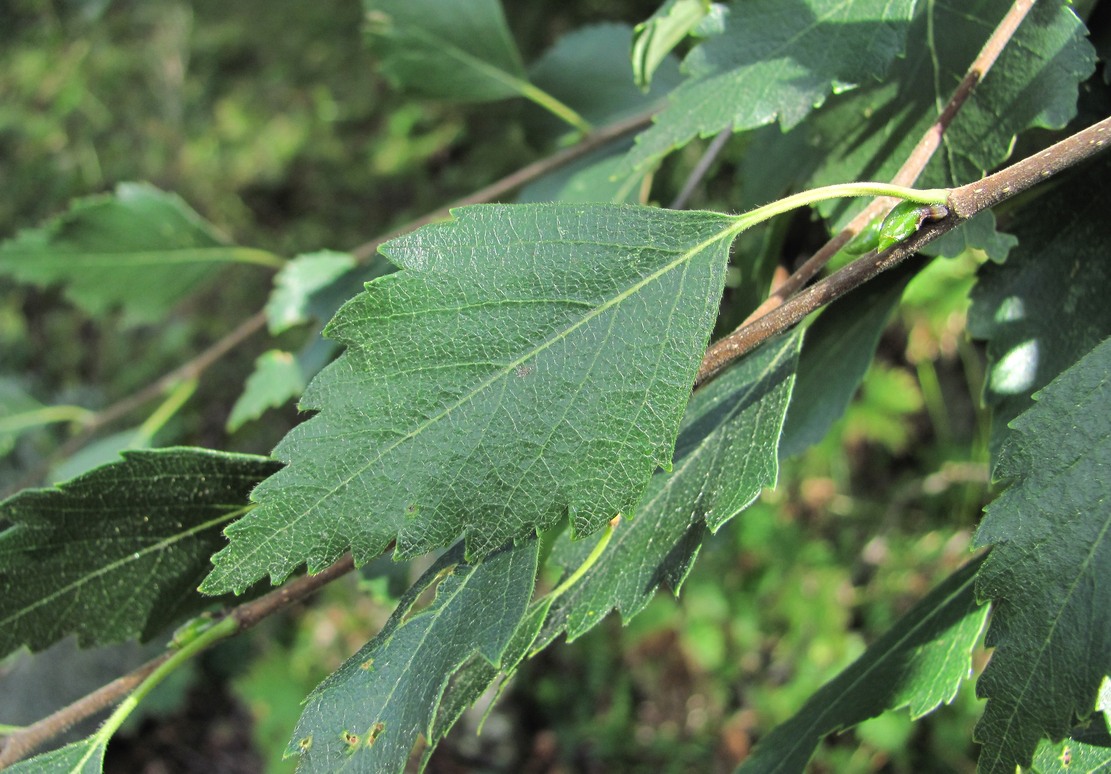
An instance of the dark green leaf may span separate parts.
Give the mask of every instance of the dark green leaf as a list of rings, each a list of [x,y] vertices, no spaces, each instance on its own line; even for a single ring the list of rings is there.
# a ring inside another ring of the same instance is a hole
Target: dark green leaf
[[[465,537],[474,557],[551,526],[569,512],[575,534],[590,535],[617,514],[631,512],[657,466],[669,467],[677,428],[718,307],[735,220],[722,214],[601,205],[489,205],[456,210],[452,221],[426,227],[386,245],[382,251],[405,270],[377,280],[341,310],[326,331],[349,348],[310,384],[300,405],[321,413],[292,431],[274,453],[293,464],[254,491],[260,507],[228,529],[231,545],[215,557],[216,570],[205,583],[206,591],[241,589],[268,573],[278,582],[305,561],[314,572],[334,562],[350,545],[360,566],[397,540],[397,556],[410,557]]]
[[[300,771],[402,772],[419,735],[433,739],[432,727],[444,692],[452,675],[476,653],[494,667],[498,666],[528,608],[537,569],[538,542],[533,540],[492,554],[479,564],[465,564],[461,545],[441,557],[407,593],[382,631],[326,680],[310,695],[289,747],[288,754],[300,754]],[[413,611],[419,596],[438,581],[435,599],[424,609]]]
[[[266,305],[268,325],[271,334],[276,335],[298,325],[308,323],[313,317],[313,297],[356,266],[355,260],[349,254],[329,251],[322,251],[316,253],[301,255],[288,262],[274,277],[274,289]]]
[[[397,86],[425,96],[460,101],[480,101],[497,100],[521,95],[521,86],[527,79],[520,55],[509,31],[500,3],[496,0],[364,0],[372,46],[380,58],[382,72]]]
[[[819,185],[856,179],[890,180],[924,132],[932,125],[993,28],[1011,6],[1011,0],[942,0],[921,4],[909,36],[907,55],[895,64],[886,83],[838,98],[799,131],[806,137],[808,147],[820,164],[810,184]],[[1054,0],[1036,4],[993,66],[948,127],[942,148],[934,155],[917,184],[922,187],[945,187],[972,182],[1005,161],[1012,152],[1014,135],[1033,127],[1062,128],[1075,113],[1078,85],[1092,72],[1094,57],[1083,26],[1065,4]],[[842,227],[862,203],[828,202],[819,206],[823,214],[836,213],[835,228]],[[960,252],[951,248],[945,254]]]
[[[773,341],[751,354],[695,393],[685,414],[676,449],[673,472],[656,474],[632,517],[620,523],[600,559],[554,603],[539,642],[548,643],[564,629],[571,640],[586,632],[616,607],[627,621],[642,610],[662,583],[677,592],[696,557],[707,528],[714,531],[749,505],[764,487],[774,485],[778,471],[777,444],[791,392],[800,336],[795,334]],[[593,546],[591,541],[573,541],[562,535],[553,550],[551,559],[572,571],[581,564]]]
[[[968,325],[971,335],[988,341],[989,370],[983,400],[993,409],[992,448],[995,453],[1008,433],[1008,423],[1031,405],[1031,394],[1044,386],[1111,333],[1111,306],[1107,302],[1107,288],[1111,287],[1111,263],[1107,259],[1107,246],[1111,241],[1111,158],[1100,158],[1062,185],[1015,213],[1015,233],[1020,243],[1003,264],[985,264],[973,293]]]
[[[39,286],[62,284],[68,297],[93,315],[101,315],[117,306],[122,307],[129,321],[146,322],[162,319],[172,307],[211,275],[216,264],[234,262],[257,263],[268,266],[279,266],[280,260],[266,252],[227,244],[210,226],[177,197],[143,184],[119,184],[114,195],[95,196],[76,201],[68,212],[52,220],[40,229],[25,231],[0,245],[0,273]]]
[[[16,763],[4,769],[7,774],[100,774],[103,770],[105,745],[94,736]]]
[[[739,131],[771,123],[778,118],[784,129],[794,126],[832,93],[880,79],[903,48],[915,0],[747,0],[730,4],[724,31],[696,47],[683,63],[691,78],[674,91],[669,105],[657,118],[655,126],[640,136],[627,161],[631,169],[646,166],[697,136],[707,137],[729,128]]]
[[[986,644],[996,649],[976,688],[988,701],[975,735],[983,744],[979,760],[982,773],[1014,772],[1016,765],[1028,765],[1041,738],[1059,740],[1070,734],[1075,721],[1091,717],[1103,679],[1111,672],[1111,510],[1108,506],[1108,471],[1111,465],[1111,339],[1107,339],[1038,393],[1033,406],[1012,422],[1013,432],[1003,447],[995,474],[1010,486],[989,506],[975,539],[976,546],[994,546],[977,579],[976,594],[992,601],[994,612]]]
[[[889,317],[898,303],[907,284],[919,267],[913,262],[904,262],[830,305],[806,331],[791,400],[779,445],[779,453],[781,460],[800,453],[823,438],[835,422],[843,415],[871,364],[881,335]]]
[[[977,559],[951,576],[901,618],[844,671],[816,692],[798,713],[763,738],[738,771],[744,774],[802,771],[823,737],[850,727],[886,711],[907,707],[913,719],[925,715],[941,704],[952,701],[961,682],[971,675],[970,652],[981,634],[989,607],[978,605],[974,593],[974,575],[981,562]]]
[[[291,353],[279,350],[269,350],[256,358],[254,370],[248,379],[244,391],[233,406],[226,425],[228,432],[233,432],[247,422],[258,418],[268,409],[283,405],[303,392],[306,380],[298,362]]]
[[[184,448],[125,452],[123,460],[97,469],[56,488],[24,491],[0,504],[0,519],[13,523],[0,536],[0,632],[0,656],[24,645],[36,651],[72,633],[83,646],[154,635],[181,617],[197,611],[209,602],[194,591],[209,568],[209,557],[222,543],[220,529],[246,509],[250,488],[277,469],[278,464],[267,458]]]
[[[621,24],[600,24],[581,28],[563,36],[529,68],[531,82],[575,110],[589,122],[601,126],[649,109],[681,81],[677,60],[669,57],[662,61],[652,89],[646,94],[634,85],[628,50],[633,29]],[[547,122],[543,128],[549,133],[565,131],[567,125],[545,112],[539,117]]]

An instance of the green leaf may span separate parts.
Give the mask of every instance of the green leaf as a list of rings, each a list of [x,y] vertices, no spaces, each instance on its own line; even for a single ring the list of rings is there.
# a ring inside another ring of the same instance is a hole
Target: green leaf
[[[517,200],[522,203],[548,202],[583,203],[637,203],[645,173],[634,172],[623,178],[615,176],[622,170],[623,161],[620,155],[613,155],[609,149],[602,149],[597,153],[591,154],[577,163],[569,165],[541,178],[522,189]]]
[[[152,322],[161,319],[176,304],[211,276],[215,264],[234,262],[254,263],[275,267],[281,260],[264,251],[230,245],[178,197],[144,184],[125,183],[118,186],[114,195],[91,196],[73,203],[69,211],[36,230],[27,230],[0,245],[0,273],[40,287],[62,284],[69,299],[93,315],[102,315],[116,307],[122,308],[128,322]]]
[[[977,559],[953,574],[897,621],[892,628],[866,650],[856,661],[816,692],[796,714],[763,738],[738,771],[744,774],[803,771],[822,737],[848,728],[889,710],[907,707],[915,719],[954,699],[960,683],[971,675],[971,653],[987,618],[988,606],[978,606],[974,592],[974,576],[982,560]]]
[[[299,771],[333,771],[402,772],[419,735],[434,739],[432,728],[445,689],[452,675],[476,653],[493,666],[498,666],[527,610],[532,595],[538,560],[538,541],[534,540],[491,554],[478,564],[465,564],[461,545],[443,555],[407,593],[382,631],[310,694],[287,753],[300,755]],[[418,598],[438,580],[435,598],[425,609],[413,610]]]
[[[94,735],[88,738],[16,763],[4,769],[7,774],[100,774],[103,770],[103,765],[106,745]]]
[[[301,255],[288,262],[274,277],[274,288],[266,305],[269,332],[273,335],[277,335],[293,327],[307,323],[313,318],[313,298],[356,266],[354,258],[347,253],[322,251],[314,253]]]
[[[968,326],[971,335],[988,341],[988,373],[983,400],[993,411],[991,447],[994,455],[1009,432],[1008,423],[1031,405],[1031,396],[1111,333],[1111,306],[1107,302],[1107,288],[1111,286],[1111,271],[1106,246],[1111,243],[1111,219],[1105,216],[1111,209],[1111,159],[1100,158],[1053,190],[1016,212],[1014,232],[1020,243],[1002,265],[986,264],[973,291]]]
[[[785,130],[799,123],[816,106],[821,105],[830,94],[881,78],[902,50],[916,0],[747,0],[730,4],[724,31],[696,47],[683,63],[690,79],[673,92],[669,106],[657,116],[655,126],[641,135],[627,159],[630,169],[646,166],[698,136],[707,137],[729,128],[736,132],[768,124],[778,119]]]
[[[372,49],[380,56],[382,72],[394,85],[424,96],[461,101],[489,101],[521,96],[521,85],[528,81],[520,54],[512,38],[498,0],[364,0]]]
[[[535,62],[529,66],[529,75],[533,84],[570,107],[592,124],[601,126],[648,110],[681,81],[678,62],[669,56],[661,62],[655,85],[646,93],[636,87],[627,53],[632,30],[628,25],[610,23],[586,26],[564,35]],[[549,134],[565,131],[567,125],[546,113],[538,117],[545,121],[536,129]]]
[[[269,458],[183,448],[125,452],[122,460],[106,465],[56,488],[24,491],[0,503],[0,518],[13,524],[0,534],[0,584],[6,590],[0,597],[0,656],[24,645],[36,651],[73,633],[82,646],[119,641],[137,636],[148,638],[209,602],[194,591],[209,568],[209,557],[222,543],[220,529],[245,509],[250,488],[279,467]]]
[[[291,353],[279,350],[269,350],[256,358],[254,370],[248,379],[244,391],[239,397],[233,407],[226,424],[227,432],[233,432],[247,422],[259,418],[267,409],[281,406],[302,393],[305,386],[305,377],[298,362]]]
[[[1111,677],[1105,676],[1101,686],[1096,707],[1097,712],[1088,726],[1074,730],[1072,737],[1055,743],[1043,739],[1035,753],[1031,770],[1037,774],[1092,774],[1111,770]]]
[[[979,759],[982,773],[1013,772],[1016,765],[1028,765],[1041,738],[1060,740],[1071,732],[1075,718],[1082,722],[1091,716],[1104,677],[1111,672],[1111,510],[1107,506],[1107,472],[1111,467],[1111,342],[1108,338],[1037,394],[1033,406],[1012,422],[1013,433],[1004,445],[994,474],[1010,486],[989,506],[975,538],[976,546],[994,546],[977,579],[977,596],[992,600],[994,611],[986,645],[996,648],[978,684],[978,694],[989,699],[975,734],[983,745]]]
[[[934,123],[989,34],[1012,4],[1010,0],[940,1],[920,4],[910,32],[906,57],[898,60],[883,84],[836,98],[800,131],[819,166],[807,185],[821,185],[855,179],[890,180],[926,130]],[[1085,38],[1085,27],[1063,3],[1053,0],[1036,4],[993,66],[947,128],[943,146],[933,157],[916,184],[921,187],[950,187],[975,181],[1010,157],[1016,135],[1033,127],[1062,128],[1075,113],[1078,87],[1091,73],[1094,65],[1092,48]],[[843,226],[863,203],[827,203],[818,207],[826,216],[834,214],[834,230]],[[965,248],[956,249],[952,242],[945,255],[953,255]]]
[[[428,226],[383,246],[384,254],[405,270],[377,280],[341,309],[326,331],[349,348],[307,387],[301,406],[321,413],[293,430],[274,452],[290,466],[254,491],[260,507],[226,530],[232,544],[215,556],[216,569],[203,586],[209,592],[243,588],[267,573],[278,582],[305,561],[312,573],[334,562],[350,545],[360,566],[396,540],[398,557],[415,556],[465,536],[470,555],[478,557],[508,542],[547,528],[569,513],[575,534],[590,535],[617,514],[631,512],[657,466],[669,467],[677,428],[719,304],[728,249],[738,221],[725,215],[616,205],[482,205],[455,210],[453,221]]]
[[[597,562],[554,603],[539,642],[548,643],[565,629],[569,640],[582,635],[616,607],[626,622],[645,607],[659,585],[666,584],[677,593],[695,559],[707,528],[713,531],[745,509],[765,486],[773,486],[778,473],[777,445],[792,388],[800,335],[795,334],[772,341],[749,355],[695,393],[684,416],[672,473],[657,473],[632,517],[618,524],[609,544]],[[580,566],[593,546],[587,541],[573,541],[562,535],[551,553],[554,561],[570,570]]]
[[[806,332],[798,365],[796,380],[779,445],[779,458],[784,459],[800,453],[821,440],[850,404],[871,364],[882,333],[907,284],[919,268],[913,261],[908,261],[874,279],[827,307]]]
[[[716,10],[719,15],[724,15],[724,6],[705,0],[668,0],[647,20],[636,26],[631,58],[636,85],[647,90],[657,69],[675,47],[689,35],[695,32],[708,16]]]
[[[21,434],[52,421],[48,409],[21,389],[12,379],[0,378],[0,457],[7,455],[15,447],[16,441]]]

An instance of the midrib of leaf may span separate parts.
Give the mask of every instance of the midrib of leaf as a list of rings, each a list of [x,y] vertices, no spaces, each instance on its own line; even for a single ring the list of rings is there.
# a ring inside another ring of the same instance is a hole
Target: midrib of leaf
[[[975,575],[972,575],[935,607],[931,613],[920,620],[892,645],[882,656],[877,659],[842,691],[843,695],[850,693],[867,680],[875,670],[889,659],[892,653],[898,652],[907,641],[934,618],[960,595],[975,583]],[[793,754],[799,747],[801,742],[809,738],[813,738],[815,730],[830,713],[830,706],[826,706],[806,729],[808,736],[802,734],[796,735],[796,744],[788,748],[788,752]],[[788,759],[789,755],[781,755],[784,760]]]
[[[558,343],[578,329],[670,272],[688,262],[704,250],[724,239],[730,239],[749,226],[750,222],[738,217],[716,234],[682,253],[674,260],[648,275],[604,303],[594,308],[573,324],[558,332],[499,370],[450,405],[386,447],[373,459],[367,462],[322,495],[309,507],[274,531],[279,534],[290,529],[303,519],[312,515],[323,502],[348,485],[395,449],[411,440],[452,413],[461,406],[471,401],[496,382],[505,379],[525,362]],[[245,553],[241,561],[265,549],[266,540]]]
[[[590,124],[574,110],[547,92],[537,87],[529,81],[521,78],[492,65],[453,45],[444,48],[442,39],[431,35],[419,28],[415,28],[409,32],[424,42],[434,50],[438,50],[445,55],[459,61],[463,66],[471,68],[488,77],[509,87],[520,95],[552,113],[562,120],[583,132],[589,132],[592,128]],[[510,46],[510,50],[515,52],[515,47]]]
[[[51,603],[55,599],[106,574],[113,572],[131,562],[137,562],[149,554],[167,549],[178,542],[200,532],[237,518],[257,506],[251,505],[245,507],[241,506],[219,517],[215,518],[159,541],[141,550],[130,554],[81,577],[32,604],[23,608],[16,613],[4,619],[0,619],[0,626],[6,626],[11,622],[29,614],[44,605]]]
[[[1044,655],[1049,647],[1064,611],[1075,592],[1081,578],[1091,562],[1093,556],[1106,537],[1111,525],[1111,517],[1104,520],[1104,525],[1097,538],[1092,543],[1089,551],[1070,586],[1064,600],[1058,609],[1047,634],[1037,652],[1037,663],[1041,663]],[[1021,699],[1013,703],[1012,713],[1008,716],[1005,731],[998,737],[1001,743],[1010,737],[1010,731],[1023,704]],[[1033,679],[1035,672],[1030,670],[1020,692],[1019,697],[1025,696]]]
[[[77,254],[81,256],[79,263],[81,268],[120,268],[121,264],[133,268],[157,265],[196,263],[245,263],[277,268],[286,262],[268,251],[254,248],[215,246],[203,248],[175,248],[118,252],[89,251],[79,250],[74,253],[65,253],[70,256]],[[8,256],[41,261],[41,251],[4,250],[0,255],[0,259]]]

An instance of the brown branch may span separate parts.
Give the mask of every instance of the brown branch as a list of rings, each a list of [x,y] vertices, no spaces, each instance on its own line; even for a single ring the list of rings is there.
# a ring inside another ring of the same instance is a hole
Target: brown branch
[[[696,387],[706,382],[731,363],[771,337],[786,330],[817,309],[842,296],[912,255],[924,245],[982,211],[1010,198],[1111,146],[1111,116],[1073,135],[1038,153],[974,183],[952,189],[946,197],[950,215],[942,220],[927,224],[912,237],[879,254],[865,256],[799,293],[764,315],[740,327],[730,335],[712,345],[705,354],[695,382]]]
[[[167,652],[149,661],[136,669],[48,716],[7,736],[0,747],[0,769],[7,767],[30,754],[44,743],[76,724],[119,702],[173,654]],[[317,574],[303,576],[255,600],[235,607],[226,614],[236,620],[236,629],[228,636],[233,636],[249,629],[268,616],[301,600],[325,585],[351,571],[355,565],[349,553],[337,563]]]
[[[363,262],[373,256],[382,243],[432,222],[446,219],[453,208],[490,202],[569,163],[582,157],[616,139],[646,126],[651,122],[653,113],[643,113],[602,128],[594,132],[575,145],[532,163],[465,197],[408,223],[394,231],[358,246],[349,252],[358,260]]]
[[[1035,0],[1015,0],[969,67],[965,75],[934,123],[925,132],[891,181],[895,184],[909,186],[915,182],[940,145],[945,131],[980,82],[990,69],[1034,4]],[[895,200],[886,197],[874,200],[804,263],[753,312],[741,325],[746,325],[776,307],[808,283],[850,239],[874,219],[890,209]]]

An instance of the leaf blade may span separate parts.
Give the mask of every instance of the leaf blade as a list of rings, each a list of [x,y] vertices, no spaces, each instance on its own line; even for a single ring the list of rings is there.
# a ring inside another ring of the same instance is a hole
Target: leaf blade
[[[1104,341],[1037,394],[1033,406],[1012,422],[1013,433],[1002,451],[995,475],[1010,485],[989,507],[976,535],[975,545],[994,547],[977,580],[977,595],[992,602],[995,611],[986,643],[996,649],[977,686],[978,694],[989,699],[975,736],[983,745],[979,763],[983,772],[1013,771],[1016,765],[1028,765],[1041,737],[1059,740],[1071,733],[1074,717],[1084,721],[1093,714],[1102,681],[1111,671],[1111,577],[1111,516],[1106,507],[1106,471],[1111,465],[1111,417],[1105,409],[1111,401],[1111,339]]]
[[[289,754],[300,754],[299,771],[402,771],[419,734],[435,739],[432,729],[450,677],[475,654],[497,667],[527,611],[538,563],[538,542],[534,540],[490,555],[476,565],[465,564],[460,546],[441,557],[407,593],[381,632],[311,693],[289,746]],[[439,579],[436,597],[427,607],[413,614],[412,608],[419,595]]]
[[[113,194],[76,200],[68,211],[39,229],[25,231],[0,245],[0,272],[40,287],[63,283],[67,297],[91,314],[100,316],[117,307],[123,308],[127,321],[152,322],[161,319],[173,306],[211,276],[213,267],[220,263],[249,262],[274,267],[280,260],[264,251],[230,245],[180,199],[146,184],[122,183]]]
[[[424,228],[383,248],[404,271],[377,280],[339,312],[327,330],[348,349],[309,385],[301,405],[321,412],[289,434],[274,453],[293,464],[254,491],[260,507],[227,530],[232,543],[215,557],[216,569],[203,586],[207,591],[241,588],[268,573],[279,580],[307,560],[311,572],[334,561],[349,545],[362,564],[396,538],[399,556],[415,555],[463,537],[475,557],[570,515],[575,532],[588,535],[620,512],[630,512],[656,466],[668,466],[679,421],[716,312],[735,219],[717,214],[603,205],[492,205],[455,210],[453,222]]]
[[[279,466],[268,458],[184,448],[125,452],[122,461],[103,466],[56,488],[24,491],[0,504],[0,516],[13,524],[0,535],[0,577],[7,592],[0,596],[0,651],[5,654],[23,645],[37,651],[70,634],[76,634],[81,645],[112,642],[138,636],[148,637],[209,603],[194,591],[209,567],[209,556],[221,544],[220,529],[246,506],[249,489]]]

